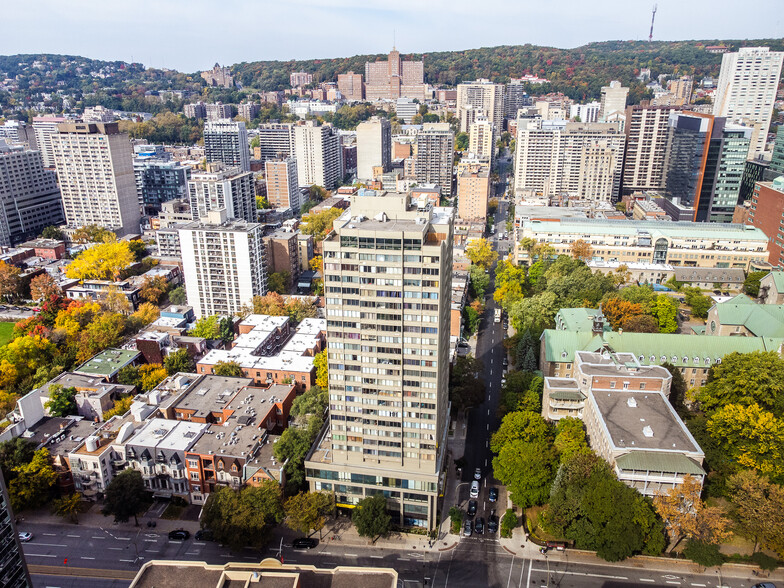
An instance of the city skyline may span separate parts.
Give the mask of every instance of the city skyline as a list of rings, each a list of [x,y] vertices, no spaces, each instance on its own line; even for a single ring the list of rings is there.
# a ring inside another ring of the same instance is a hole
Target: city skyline
[[[569,3],[556,14],[547,6],[510,5],[494,0],[478,15],[473,4],[463,1],[422,4],[406,0],[390,11],[378,2],[307,0],[261,7],[236,1],[224,6],[223,13],[210,12],[210,18],[202,18],[209,5],[202,0],[185,12],[174,2],[148,3],[143,0],[133,12],[84,0],[75,8],[45,0],[39,3],[39,13],[49,17],[35,21],[36,33],[31,35],[32,22],[23,10],[6,15],[8,28],[0,45],[0,54],[49,53],[76,55],[97,59],[143,62],[147,67],[163,67],[189,72],[205,69],[217,62],[230,65],[244,61],[322,59],[356,55],[385,53],[393,44],[408,53],[423,53],[505,45],[531,44],[571,49],[594,41],[615,39],[642,40],[649,36],[651,5],[640,5],[633,11],[618,0],[604,0],[591,4]],[[657,11],[653,40],[773,38],[782,36],[784,21],[777,14],[775,1],[765,0],[755,11],[737,12],[726,0],[716,3],[700,0],[676,8],[662,4]],[[249,45],[249,35],[256,35],[259,22],[289,22],[292,26],[266,28],[264,37]],[[452,34],[468,20],[472,23],[469,40]],[[352,35],[333,35],[333,30],[350,27]],[[757,17],[761,12],[772,16],[762,21]],[[181,26],[169,26],[173,19]]]

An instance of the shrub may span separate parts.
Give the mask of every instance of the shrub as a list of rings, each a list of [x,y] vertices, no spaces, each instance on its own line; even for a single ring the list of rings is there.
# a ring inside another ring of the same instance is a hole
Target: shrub
[[[463,512],[460,508],[456,506],[452,506],[449,511],[449,514],[451,522],[451,533],[456,534],[460,534],[463,518]]]
[[[512,534],[512,530],[517,526],[518,522],[517,517],[512,509],[507,509],[501,521],[501,528],[500,532],[502,538],[511,538]]]
[[[772,557],[765,553],[761,552],[756,552],[751,556],[751,560],[758,565],[761,569],[770,571],[775,570],[778,566],[778,562],[776,558]]]
[[[707,567],[717,566],[723,564],[723,559],[719,551],[719,546],[715,544],[701,542],[694,540],[689,540],[684,551],[684,556],[698,564]]]

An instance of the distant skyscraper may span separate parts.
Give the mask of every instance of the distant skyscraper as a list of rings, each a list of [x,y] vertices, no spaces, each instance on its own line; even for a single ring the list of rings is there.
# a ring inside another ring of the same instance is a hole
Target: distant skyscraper
[[[310,490],[332,490],[338,504],[354,505],[366,496],[383,494],[397,524],[434,529],[437,524],[437,502],[442,485],[448,423],[449,337],[454,213],[452,208],[420,208],[405,194],[362,191],[351,199],[350,213],[340,218],[338,229],[323,242],[326,313],[328,317],[330,400],[328,432],[316,442],[305,464]],[[367,276],[403,276],[404,279],[373,278]]]
[[[264,161],[277,158],[281,156],[295,156],[295,140],[294,131],[295,125],[291,123],[264,123],[259,125],[258,130],[258,134],[260,146],[261,160]]]
[[[340,139],[337,129],[327,124],[318,126],[312,121],[307,121],[305,125],[295,127],[295,143],[298,179],[299,186],[306,187],[317,185],[330,190],[336,187],[341,178],[342,168],[342,157]]]
[[[230,316],[241,311],[243,306],[251,303],[254,296],[266,295],[267,289],[267,279],[264,254],[262,225],[239,220],[231,221],[227,219],[225,210],[212,210],[199,222],[190,223],[179,228],[179,235],[188,304],[193,307],[198,318],[217,314]]]
[[[206,104],[202,102],[195,102],[197,103],[185,104],[183,110],[186,117],[193,118],[198,119],[196,120],[206,119]]]
[[[297,215],[301,206],[297,175],[297,165],[294,157],[283,157],[278,159],[270,159],[265,162],[265,175],[267,191],[267,199],[272,208],[291,208]]]
[[[381,167],[383,172],[389,172],[391,164],[391,126],[388,118],[374,117],[359,124],[356,131],[357,151],[357,178],[361,180],[374,180],[374,168]]]
[[[400,97],[416,98],[420,100],[425,100],[424,68],[423,61],[402,61],[399,53],[394,47],[386,61],[366,62],[365,69],[365,96],[367,100],[390,99],[394,100]]]
[[[15,524],[15,517],[12,511],[4,479],[0,471],[0,582],[3,588],[32,588],[33,584],[29,575]]]
[[[425,123],[422,128],[417,134],[417,149],[415,161],[415,175],[418,183],[433,183],[439,185],[444,196],[451,197],[452,193],[452,181],[454,161],[454,135],[448,123]]]
[[[207,162],[221,162],[227,167],[240,167],[242,171],[250,171],[250,156],[248,138],[245,123],[241,121],[235,121],[228,119],[222,119],[213,121],[206,121],[204,129],[204,138],[205,156]]]
[[[44,167],[50,168],[54,168],[55,166],[51,135],[57,133],[58,125],[66,121],[65,117],[49,116],[33,117],[33,127],[36,138],[37,147],[41,154],[43,159]]]
[[[187,182],[190,176],[191,168],[178,162],[164,160],[154,157],[135,157],[133,163],[135,179],[140,205],[145,214],[153,215],[160,211],[162,203],[169,201],[186,199],[188,195]]]
[[[672,129],[669,124],[670,114],[680,109],[671,106],[645,107],[637,105],[628,107],[625,126],[626,142],[622,192],[626,195],[636,191],[655,190],[663,190],[667,165],[667,156]]]
[[[51,135],[53,150],[65,215],[67,224],[72,227],[95,225],[109,229],[121,236],[128,234],[138,234],[140,230],[140,211],[132,163],[133,157],[129,135],[119,132],[118,123],[64,123],[59,125],[57,134]]]
[[[714,98],[713,115],[722,117],[726,117],[728,122],[751,125],[754,129],[749,157],[759,157],[764,151],[784,59],[784,52],[771,52],[768,47],[741,47],[737,53],[724,53],[717,89]]]
[[[626,101],[629,91],[629,87],[623,87],[619,81],[611,81],[609,86],[601,87],[601,95],[599,117],[599,122],[608,122],[612,114],[617,113],[624,114],[626,109]]]
[[[503,129],[505,89],[502,84],[494,84],[486,79],[480,79],[473,82],[462,83],[457,85],[457,100],[458,116],[460,120],[460,130],[467,133],[471,125],[478,116],[483,114],[494,124],[497,131]]]
[[[723,117],[687,112],[673,112],[670,116],[672,135],[666,179],[667,200],[694,209],[694,221],[730,222],[738,200],[752,133],[752,128],[729,125]]]
[[[512,119],[516,119],[518,110],[531,105],[531,100],[524,88],[523,81],[512,79],[506,86],[506,91],[504,105],[505,117]]]
[[[363,76],[350,71],[345,74],[339,74],[337,77],[337,86],[346,101],[360,101],[364,99],[364,89]]]
[[[26,240],[37,237],[44,228],[51,225],[61,225],[64,221],[62,203],[54,172],[44,169],[43,162],[39,151],[26,150],[21,147],[9,147],[0,139],[0,245],[11,246]]]
[[[225,209],[228,219],[241,219],[251,222],[256,222],[255,190],[252,172],[243,172],[238,168],[225,168],[221,163],[207,164],[207,171],[201,172],[193,172],[188,183],[188,194],[192,217],[195,221],[207,216],[208,211]]]

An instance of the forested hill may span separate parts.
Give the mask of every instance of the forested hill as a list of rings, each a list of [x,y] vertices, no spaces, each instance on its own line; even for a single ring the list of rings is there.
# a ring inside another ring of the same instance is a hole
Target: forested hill
[[[537,75],[551,80],[549,90],[563,92],[577,99],[598,98],[601,86],[614,78],[630,85],[641,68],[650,68],[654,77],[660,74],[673,74],[718,75],[722,55],[707,52],[704,46],[723,45],[736,49],[742,46],[768,46],[773,50],[784,50],[784,39],[762,39],[758,40],[714,40],[669,42],[621,41],[598,42],[572,49],[562,49],[529,45],[505,46],[454,51],[404,55],[403,59],[424,59],[425,81],[432,84],[453,85],[462,81],[485,78],[500,82],[527,74]],[[297,61],[261,61],[236,64],[232,69],[243,85],[264,90],[282,89],[288,87],[288,76],[291,71],[306,71],[312,73],[316,82],[335,80],[338,73],[352,71],[363,74],[365,61],[385,57],[381,55],[364,55],[344,58]]]

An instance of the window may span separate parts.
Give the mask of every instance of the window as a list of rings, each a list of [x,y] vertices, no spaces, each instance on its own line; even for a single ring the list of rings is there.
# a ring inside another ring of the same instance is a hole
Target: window
[[[629,382],[624,382],[623,384],[623,388],[624,390],[628,390],[629,388]]]
[[[640,383],[640,390],[644,390],[646,387],[646,383],[642,382],[644,383]]]

